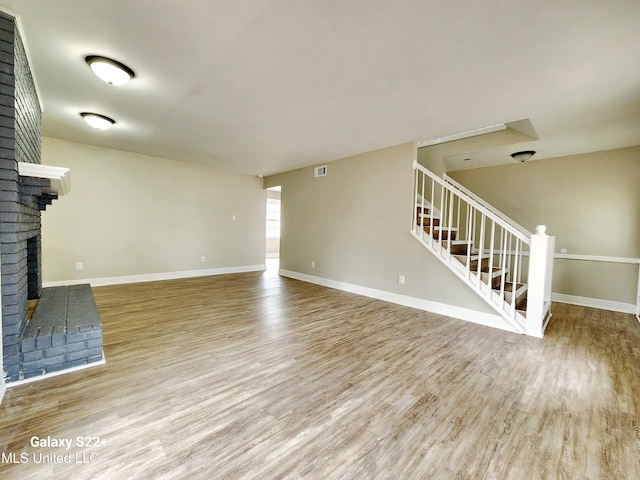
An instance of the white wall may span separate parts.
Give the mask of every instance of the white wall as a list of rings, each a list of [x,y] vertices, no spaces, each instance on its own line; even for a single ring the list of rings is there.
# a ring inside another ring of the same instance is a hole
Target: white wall
[[[42,163],[71,168],[71,193],[57,200],[42,213],[43,282],[53,282],[222,268],[248,267],[263,265],[265,256],[265,221],[266,195],[260,179],[251,176],[226,173],[198,165],[63,141],[45,137],[42,146]],[[76,271],[75,262],[83,262],[83,271]],[[201,256],[206,256],[206,262],[201,263]]]

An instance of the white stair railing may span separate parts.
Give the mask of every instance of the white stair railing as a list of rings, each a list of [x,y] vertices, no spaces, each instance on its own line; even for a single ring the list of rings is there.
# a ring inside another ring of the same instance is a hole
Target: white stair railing
[[[415,204],[411,232],[421,243],[446,264],[519,332],[541,337],[550,312],[551,276],[553,261],[553,237],[547,237],[544,226],[534,235],[451,179],[444,180],[416,162],[414,166]]]
[[[464,193],[486,208],[491,211],[497,216],[526,235],[530,237],[531,233],[525,228],[481,198],[453,179],[445,173],[443,175],[443,180],[456,189]]]

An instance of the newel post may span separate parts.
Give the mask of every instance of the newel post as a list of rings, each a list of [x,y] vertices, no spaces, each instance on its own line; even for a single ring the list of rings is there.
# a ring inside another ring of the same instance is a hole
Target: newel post
[[[526,331],[527,335],[543,338],[544,322],[551,305],[551,294],[555,241],[555,237],[546,235],[546,226],[539,224],[536,228],[536,233],[531,236],[528,282],[527,305],[527,311],[526,315],[527,321]]]

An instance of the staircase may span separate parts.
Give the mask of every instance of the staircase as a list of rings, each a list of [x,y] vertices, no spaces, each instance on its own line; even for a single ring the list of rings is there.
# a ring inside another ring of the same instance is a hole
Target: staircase
[[[545,234],[546,227],[538,226],[535,235],[530,232],[445,175],[442,179],[418,163],[414,163],[415,205],[411,233],[422,245],[446,265],[509,323],[516,332],[538,337],[542,337],[550,316],[554,239]]]

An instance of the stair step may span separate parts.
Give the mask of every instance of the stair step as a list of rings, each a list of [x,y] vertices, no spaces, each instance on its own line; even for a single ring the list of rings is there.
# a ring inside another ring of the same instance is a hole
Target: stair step
[[[467,255],[467,250],[469,246],[467,240],[443,240],[441,243],[443,248],[449,249],[452,255]]]
[[[477,266],[480,259],[480,256],[477,254],[473,255],[454,255],[454,258],[462,264],[466,266],[468,261],[470,265],[470,270],[477,270]],[[490,260],[490,255],[486,254],[482,254],[482,268],[488,268]]]
[[[420,226],[428,226],[432,224],[437,227],[440,223],[440,218],[436,216],[432,217],[428,215],[424,215],[420,214],[416,220],[417,225]]]
[[[430,216],[432,213],[434,217],[440,218],[440,211],[436,208],[431,207],[431,206],[428,202],[423,205],[422,203],[418,202],[416,205],[416,213],[418,216],[422,215],[426,216]]]
[[[480,275],[482,282],[488,285],[491,279],[491,286],[493,290],[500,287],[502,276],[506,275],[507,271],[498,267],[494,267],[490,273],[487,268],[483,270]]]
[[[504,291],[509,293],[513,292],[514,283],[512,282],[508,282],[510,283],[505,284]],[[526,287],[526,284],[518,283],[515,284],[516,288],[516,294],[520,294],[523,287]]]
[[[515,305],[517,310],[526,310],[527,292],[528,289],[526,284],[516,284],[515,297]],[[514,284],[510,282],[505,285],[504,288],[503,297],[508,304],[512,303],[514,294],[513,290]],[[499,295],[500,293],[500,286],[499,286],[493,290]]]
[[[432,235],[434,239],[438,240],[439,239],[445,240],[449,240],[449,235],[451,236],[450,240],[456,240],[457,232],[457,228],[453,228],[449,229],[448,227],[442,227],[434,225],[433,227],[429,226],[424,226],[424,231],[427,233]]]

